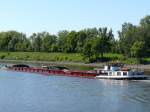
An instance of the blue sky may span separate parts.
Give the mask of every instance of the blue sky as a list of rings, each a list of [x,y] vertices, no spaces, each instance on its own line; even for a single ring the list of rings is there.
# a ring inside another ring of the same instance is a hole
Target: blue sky
[[[36,32],[47,31],[55,35],[58,31],[66,29],[67,30],[75,30],[77,31],[81,29],[93,27],[102,27],[106,26],[113,29],[113,30],[116,35],[116,32],[120,29],[122,24],[125,22],[130,22],[134,24],[138,24],[141,18],[145,16],[150,14],[150,0],[96,0],[0,0],[0,31],[16,30],[22,32],[23,32],[29,35],[33,32]]]

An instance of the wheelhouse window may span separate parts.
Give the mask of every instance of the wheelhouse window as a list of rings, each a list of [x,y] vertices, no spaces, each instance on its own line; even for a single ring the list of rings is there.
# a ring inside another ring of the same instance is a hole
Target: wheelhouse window
[[[123,72],[123,76],[127,76],[127,72]]]
[[[112,74],[112,72],[109,72],[110,77]]]
[[[121,72],[117,72],[117,76],[121,76]]]

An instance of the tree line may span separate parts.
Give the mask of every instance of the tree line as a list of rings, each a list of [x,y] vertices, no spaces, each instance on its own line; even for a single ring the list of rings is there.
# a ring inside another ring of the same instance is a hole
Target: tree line
[[[14,31],[0,32],[0,51],[15,52],[22,52],[20,51],[27,52],[54,52],[75,53],[82,53],[85,58],[89,60],[95,59],[99,59],[99,54],[101,58],[103,58],[103,54],[108,52],[111,53],[119,53],[123,54],[127,57],[134,57],[139,58],[146,57],[150,57],[150,16],[143,17],[140,21],[139,25],[134,25],[131,23],[124,23],[120,31],[118,31],[118,39],[114,38],[114,35],[112,29],[108,29],[107,27],[101,28],[89,28],[78,31],[66,31],[68,30],[59,31],[57,35],[53,35],[48,32],[33,33],[31,36],[27,37],[26,34],[20,32]]]

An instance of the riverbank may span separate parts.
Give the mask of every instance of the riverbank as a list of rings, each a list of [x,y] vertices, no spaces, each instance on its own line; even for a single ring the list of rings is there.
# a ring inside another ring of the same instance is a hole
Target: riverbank
[[[108,63],[90,63],[76,62],[58,62],[44,61],[33,61],[19,60],[0,60],[1,63],[22,63],[33,64],[40,65],[45,64],[54,65],[69,66],[77,67],[78,68],[82,67],[97,68],[101,68]],[[141,64],[135,65],[137,64],[125,64],[124,66],[131,68],[137,68],[143,70],[149,70],[150,72],[150,64],[145,65]]]
[[[16,60],[21,61],[19,60],[32,61],[40,61],[45,62],[43,61],[48,62],[46,61],[51,62],[57,62],[61,63],[65,62],[78,63],[84,63],[87,61],[85,60],[84,59],[84,58],[82,54],[78,53],[54,53],[38,52],[0,52],[0,59],[3,60]],[[138,63],[137,59],[133,58],[127,58],[125,57],[121,54],[105,53],[104,56],[103,60],[100,60],[100,56],[101,57],[99,54],[99,60],[98,58],[97,62],[105,61],[105,63],[108,62],[112,62],[119,61],[126,64],[136,64]],[[142,61],[143,63],[150,64],[150,58],[143,58]]]
[[[74,69],[86,69],[101,68],[105,65],[110,62],[114,62],[118,61],[124,63],[125,65],[126,66],[130,68],[136,68],[144,70],[150,70],[150,64],[143,65],[141,64],[137,66],[137,64],[135,64],[136,60],[134,59],[128,58],[130,59],[125,59],[123,55],[119,54],[105,53],[104,56],[108,60],[104,62],[86,63],[85,62],[83,59],[83,58],[82,54],[78,53],[53,53],[35,52],[0,52],[0,62],[3,63],[24,63],[39,66],[37,65],[41,66],[43,64],[58,65],[70,67]],[[147,57],[147,62],[150,62],[150,59],[148,58]]]

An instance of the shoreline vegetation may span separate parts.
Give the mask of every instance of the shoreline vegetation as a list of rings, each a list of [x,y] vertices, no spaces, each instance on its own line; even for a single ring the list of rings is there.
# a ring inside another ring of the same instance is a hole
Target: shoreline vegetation
[[[120,62],[126,64],[134,64],[132,65],[141,64],[150,64],[150,14],[141,19],[138,25],[136,25],[127,22],[123,23],[121,28],[118,32],[118,38],[116,38],[112,29],[107,27],[103,27],[87,28],[77,31],[71,30],[73,31],[64,30],[60,31],[56,34],[53,35],[47,31],[34,33],[29,36],[21,32],[11,30],[13,31],[0,32],[0,60],[14,60],[37,61],[54,62],[80,63],[84,63],[93,64],[113,62]]]
[[[54,53],[38,52],[0,52],[0,60],[16,60],[33,61],[43,61],[48,62],[46,61],[53,62],[70,62],[74,63],[72,62],[81,63],[87,63],[85,64],[91,63],[85,60],[84,61],[84,56],[80,53]],[[138,60],[135,58],[127,58],[121,54],[105,53],[103,56],[103,60],[101,60],[101,56],[100,55],[102,54],[99,54],[98,58],[100,59],[93,62],[92,63],[103,63],[116,62],[120,62],[126,64],[139,64]],[[142,58],[143,63],[140,64],[150,64],[150,58]]]
[[[81,67],[79,66],[92,67],[102,67],[106,64],[112,62],[120,62],[125,64],[125,66],[132,68],[137,68],[146,70],[150,70],[150,64],[145,64],[147,65],[141,64],[137,64],[135,60],[134,59],[130,59],[124,60],[124,59],[123,55],[119,54],[112,54],[110,53],[104,54],[104,57],[107,58],[108,61],[103,62],[99,62],[87,63],[84,61],[83,60],[83,56],[81,54],[77,53],[50,53],[32,52],[0,52],[0,62],[13,63],[24,63],[41,64],[48,64],[55,65],[72,66],[78,66],[79,69]],[[149,60],[148,58],[147,60]],[[130,61],[131,60],[133,61]]]

